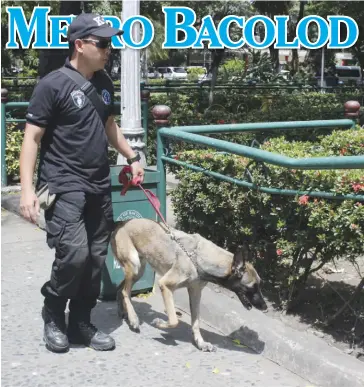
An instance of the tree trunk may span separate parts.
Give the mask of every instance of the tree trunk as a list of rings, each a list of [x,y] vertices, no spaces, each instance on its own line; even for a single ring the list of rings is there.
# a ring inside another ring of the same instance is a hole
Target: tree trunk
[[[279,72],[279,51],[278,49],[274,49],[274,47],[272,44],[269,48],[271,61],[272,63],[273,70],[277,73]]]
[[[213,50],[212,53],[212,59],[211,68],[210,70],[212,75],[210,92],[209,95],[209,105],[210,107],[213,103],[213,96],[214,88],[216,84],[217,81],[218,69],[221,63],[224,56],[225,50],[226,49],[222,49],[218,50]]]
[[[190,66],[191,58],[191,49],[189,49],[191,48],[187,49],[186,62],[186,66]]]

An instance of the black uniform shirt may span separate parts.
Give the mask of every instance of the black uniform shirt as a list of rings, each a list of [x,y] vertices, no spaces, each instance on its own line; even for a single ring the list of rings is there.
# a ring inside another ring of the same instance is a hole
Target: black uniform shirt
[[[114,95],[113,83],[107,74],[103,71],[96,72],[90,81],[96,89],[99,97],[103,102],[104,110],[103,122],[89,99],[79,91],[80,87],[70,78],[57,69],[40,80],[33,92],[26,116],[27,122],[46,128],[41,143],[37,188],[49,183],[50,194],[74,191],[81,191],[94,194],[105,193],[110,190],[110,170],[108,158],[108,142],[104,125],[108,118],[113,113]],[[67,58],[65,66],[77,72]]]

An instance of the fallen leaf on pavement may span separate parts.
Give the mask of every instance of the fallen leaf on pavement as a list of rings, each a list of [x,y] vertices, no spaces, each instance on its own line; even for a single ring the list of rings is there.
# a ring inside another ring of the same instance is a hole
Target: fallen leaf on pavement
[[[146,299],[150,297],[151,295],[152,297],[152,293],[149,293],[145,294],[139,294],[138,293],[137,298],[141,298]]]
[[[238,339],[234,339],[233,341],[234,345],[242,348],[247,348],[247,346],[241,344],[240,340]]]

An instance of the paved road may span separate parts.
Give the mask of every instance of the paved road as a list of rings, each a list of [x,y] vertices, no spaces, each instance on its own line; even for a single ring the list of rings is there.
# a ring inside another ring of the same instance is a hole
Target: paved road
[[[156,387],[193,386],[235,387],[239,386],[276,387],[301,387],[310,386],[308,382],[245,348],[236,347],[231,341],[212,328],[202,324],[204,337],[217,346],[219,351],[212,353],[201,353],[190,342],[189,315],[182,315],[179,327],[168,332],[159,330],[150,324],[155,317],[164,317],[163,307],[159,293],[146,299],[134,298],[137,311],[143,323],[139,334],[131,332],[126,323],[120,324],[114,302],[100,302],[94,310],[93,321],[107,332],[112,334],[118,346],[113,352],[98,352],[82,347],[73,347],[67,354],[54,354],[46,350],[42,338],[43,322],[40,315],[42,300],[39,290],[44,281],[48,278],[53,255],[45,243],[45,233],[12,213],[2,210],[2,288],[2,366],[1,385],[5,387],[26,386],[63,386],[103,386],[112,387],[121,386],[134,387],[151,385]]]

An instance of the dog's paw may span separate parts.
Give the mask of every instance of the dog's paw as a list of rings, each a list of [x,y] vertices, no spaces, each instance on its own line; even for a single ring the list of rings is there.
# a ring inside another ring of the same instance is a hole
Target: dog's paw
[[[204,342],[200,342],[196,343],[197,346],[199,350],[201,350],[203,352],[216,352],[217,350],[217,348],[215,346],[208,342],[202,341]]]
[[[136,332],[140,332],[140,327],[139,320],[137,316],[133,316],[132,318],[128,319],[128,324],[129,322],[130,329]]]

